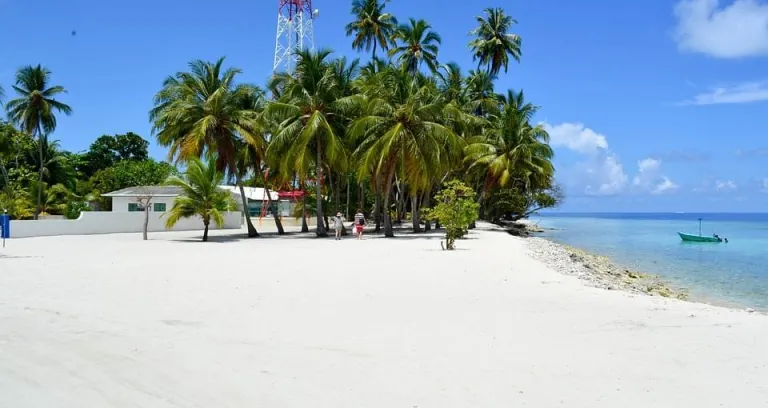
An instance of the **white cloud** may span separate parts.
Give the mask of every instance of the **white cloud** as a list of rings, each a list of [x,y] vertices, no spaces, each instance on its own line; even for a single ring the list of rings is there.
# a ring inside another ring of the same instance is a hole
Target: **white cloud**
[[[725,86],[713,88],[709,91],[697,94],[692,100],[682,102],[681,105],[703,105],[726,104],[736,104],[757,102],[768,100],[768,81],[756,81],[752,82],[747,82],[730,86]]]
[[[760,191],[764,193],[768,193],[768,178],[765,178],[760,181]]]
[[[581,164],[583,170],[585,186],[583,190],[585,194],[602,196],[609,195],[614,195],[622,192],[627,184],[628,178],[624,172],[623,167],[617,156],[609,152],[604,152],[606,153],[595,157],[591,161]]]
[[[680,187],[666,176],[662,176],[662,181],[658,183],[651,192],[651,194],[662,194],[666,192],[671,192],[676,190]]]
[[[718,191],[732,191],[737,189],[737,186],[735,182],[731,180],[727,180],[723,181],[719,180],[715,180],[715,189]]]
[[[721,7],[720,0],[681,0],[675,5],[674,12],[677,22],[674,36],[681,50],[703,53],[718,58],[736,58],[768,54],[768,4],[760,0],[741,0],[729,1]]]
[[[677,190],[679,186],[666,176],[661,173],[661,160],[652,158],[647,158],[642,160],[638,161],[638,172],[633,180],[633,184],[638,191],[647,192],[654,194],[660,194]]]
[[[619,194],[625,191],[630,180],[618,156],[610,150],[606,136],[579,123],[565,123],[554,125],[542,124],[549,134],[552,146],[565,148],[585,156],[583,160],[576,164],[575,168],[563,176],[575,190],[583,191],[584,194],[602,196]],[[648,158],[638,162],[638,174],[633,180],[635,191],[644,193],[659,194],[676,190],[679,186],[660,172],[661,159]]]
[[[564,147],[582,153],[593,153],[597,152],[601,149],[608,149],[606,137],[590,129],[579,123],[564,123],[554,126],[544,123],[544,127],[550,136],[550,144],[554,147]]]

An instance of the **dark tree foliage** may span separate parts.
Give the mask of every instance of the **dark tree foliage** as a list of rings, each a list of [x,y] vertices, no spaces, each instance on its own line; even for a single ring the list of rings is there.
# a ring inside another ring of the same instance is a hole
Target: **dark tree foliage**
[[[149,142],[145,140],[140,136],[131,132],[125,134],[115,135],[103,135],[96,139],[91,145],[88,151],[83,155],[81,164],[78,170],[86,177],[92,176],[97,172],[108,168],[121,161],[145,161],[148,157],[148,150]]]

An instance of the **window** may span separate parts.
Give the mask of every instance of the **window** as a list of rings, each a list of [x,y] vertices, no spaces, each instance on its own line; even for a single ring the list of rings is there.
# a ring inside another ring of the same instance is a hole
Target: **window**
[[[138,203],[129,203],[128,206],[128,211],[131,212],[143,212],[145,208],[143,206]]]
[[[166,203],[154,203],[154,206],[153,211],[156,212],[165,212],[166,210]]]

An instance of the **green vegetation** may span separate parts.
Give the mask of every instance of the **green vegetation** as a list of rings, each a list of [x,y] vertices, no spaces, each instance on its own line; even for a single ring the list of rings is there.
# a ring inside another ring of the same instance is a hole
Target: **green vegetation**
[[[201,217],[204,227],[202,241],[207,241],[210,222],[212,221],[220,227],[224,222],[223,213],[232,210],[234,206],[231,196],[228,192],[218,189],[224,179],[224,174],[217,171],[215,159],[210,159],[207,165],[196,158],[189,158],[188,166],[184,179],[174,176],[170,177],[166,182],[167,185],[176,186],[182,188],[182,195],[176,198],[172,207],[167,215],[166,227],[171,228],[181,219],[196,216]]]
[[[56,114],[71,114],[71,108],[59,100],[66,92],[62,86],[51,86],[51,73],[42,66],[22,68],[16,75],[15,98],[5,104],[10,123],[0,123],[0,201],[15,218],[29,218],[43,211],[71,216],[91,205],[107,210],[109,203],[99,199],[99,194],[135,185],[158,184],[177,173],[174,166],[208,161],[225,182],[239,186],[262,186],[271,190],[305,190],[296,216],[316,216],[316,235],[327,235],[328,213],[343,212],[349,218],[356,207],[363,207],[387,237],[395,236],[395,227],[409,217],[414,232],[432,229],[432,217],[422,217],[423,208],[441,208],[448,194],[461,194],[462,209],[478,207],[478,217],[496,222],[521,218],[560,203],[563,195],[554,183],[553,154],[546,129],[531,122],[539,107],[527,101],[522,90],[497,90],[494,86],[498,74],[507,72],[511,61],[522,61],[521,37],[510,32],[517,22],[500,8],[486,9],[471,32],[468,45],[477,67],[464,73],[457,63],[440,60],[441,37],[426,20],[404,18],[404,25],[386,11],[388,0],[353,0],[351,21],[344,27],[354,49],[364,53],[365,62],[336,57],[327,49],[300,52],[294,72],[274,72],[263,88],[240,81],[241,69],[226,66],[224,58],[211,62],[197,60],[162,82],[149,113],[157,143],[168,148],[168,164],[149,159],[146,141],[134,133],[100,136],[85,153],[69,153],[50,137],[56,128]],[[259,236],[246,210],[249,237]],[[59,192],[50,203],[42,195],[55,188]],[[446,226],[445,217],[435,217]]]
[[[476,220],[479,206],[474,199],[474,191],[469,187],[457,180],[446,182],[442,189],[435,197],[437,204],[432,208],[427,211],[428,218],[439,220],[445,229],[445,245],[444,249],[449,250],[455,249],[455,240],[462,237],[467,233],[469,225]]]

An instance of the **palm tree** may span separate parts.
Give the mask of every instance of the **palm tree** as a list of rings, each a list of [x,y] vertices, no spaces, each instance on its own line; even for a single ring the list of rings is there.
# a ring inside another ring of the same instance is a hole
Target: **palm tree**
[[[68,152],[62,150],[58,140],[49,141],[47,137],[43,136],[41,140],[34,140],[34,146],[38,153],[36,155],[33,149],[27,152],[26,162],[37,168],[41,168],[43,175],[43,181],[51,185],[62,184],[69,189],[75,189],[77,178],[77,174],[75,169],[71,162],[71,158]],[[43,155],[38,155],[41,150]],[[42,143],[42,147],[37,145]]]
[[[165,80],[163,88],[155,97],[155,106],[150,113],[150,119],[153,123],[153,130],[160,145],[169,147],[169,158],[177,162],[184,162],[205,156],[215,159],[216,171],[239,175],[237,168],[237,147],[240,142],[252,145],[261,150],[265,149],[264,132],[258,120],[258,114],[254,108],[254,100],[264,93],[256,87],[244,84],[235,84],[235,78],[242,70],[235,68],[223,70],[223,57],[214,62],[196,60],[189,63],[190,72],[180,72]],[[251,220],[241,178],[237,176],[236,183],[240,191],[249,237],[255,237],[259,235]]]
[[[469,165],[469,173],[481,179],[482,189],[480,196],[481,202],[492,188],[512,186],[525,190],[546,185],[550,182],[555,171],[552,164],[553,152],[549,144],[549,136],[541,125],[531,126],[530,120],[537,110],[537,106],[525,102],[523,92],[517,93],[511,90],[506,95],[501,97],[502,104],[500,113],[491,118],[491,123],[484,135],[471,138],[466,149],[466,161]]]
[[[389,208],[389,201],[396,172],[399,168],[413,191],[419,191],[432,172],[439,168],[450,156],[450,152],[460,151],[461,141],[448,122],[461,115],[435,95],[435,88],[426,86],[420,87],[403,71],[390,69],[380,73],[380,85],[366,90],[367,98],[363,115],[349,126],[348,133],[351,139],[359,143],[354,153],[357,159],[360,179],[369,173],[381,178],[383,199],[385,236],[390,237],[394,236]]]
[[[228,192],[219,188],[224,179],[224,174],[216,170],[216,159],[209,159],[207,164],[195,157],[191,157],[187,160],[188,164],[184,179],[172,175],[166,182],[166,185],[179,187],[182,191],[181,195],[175,199],[174,203],[167,215],[166,228],[172,228],[180,219],[198,216],[202,219],[204,227],[202,241],[207,242],[210,222],[213,221],[219,228],[224,222],[223,213],[229,211],[233,206],[232,198]]]
[[[8,187],[10,181],[7,168],[5,164],[13,150],[13,134],[17,131],[14,127],[1,121],[0,122],[0,172],[3,178],[2,188]]]
[[[347,36],[354,36],[352,47],[358,51],[364,50],[368,51],[372,51],[372,56],[371,61],[376,61],[376,56],[377,46],[384,50],[388,50],[390,45],[394,45],[392,37],[397,28],[397,19],[392,15],[383,11],[389,0],[353,0],[351,14],[354,15],[355,20],[347,24],[345,28]]]
[[[498,111],[499,97],[494,90],[494,81],[496,78],[484,71],[476,70],[470,70],[466,82],[466,87],[465,89],[467,102],[466,106],[468,110],[477,116],[485,117],[488,114]]]
[[[431,26],[423,19],[418,20],[411,18],[408,24],[404,24],[400,25],[394,35],[395,39],[400,41],[400,44],[389,50],[389,57],[398,56],[398,60],[403,68],[409,72],[415,75],[418,71],[422,63],[426,64],[431,72],[436,72],[438,67],[437,56],[441,38],[439,34],[431,30]]]
[[[502,66],[507,73],[510,56],[519,62],[521,55],[521,38],[516,34],[507,32],[518,22],[509,16],[500,8],[486,8],[485,13],[486,17],[476,16],[479,26],[469,33],[476,37],[469,45],[473,53],[473,59],[478,61],[478,66],[486,65],[488,73],[492,76],[497,76]]]
[[[66,201],[70,194],[69,190],[63,184],[56,184],[49,187],[49,184],[44,182],[33,182],[29,189],[29,193],[30,201],[34,200],[37,196],[42,197],[40,209],[40,213],[45,215],[56,214],[63,214],[66,208]]]
[[[444,97],[447,102],[455,102],[460,105],[465,105],[467,93],[466,79],[463,74],[459,65],[454,62],[450,62],[441,67],[443,72],[438,72],[437,75],[440,91],[443,93]]]
[[[317,236],[328,236],[324,223],[322,187],[325,181],[325,168],[346,161],[346,153],[342,137],[343,112],[352,97],[340,97],[338,84],[331,64],[327,61],[330,51],[322,50],[316,52],[301,50],[294,75],[283,73],[273,78],[270,88],[279,87],[283,89],[282,97],[278,101],[270,103],[265,110],[266,121],[278,124],[277,133],[273,134],[267,150],[267,157],[281,157],[280,168],[284,171],[294,171],[302,181],[309,178],[310,163],[314,164],[314,181],[316,193]]]
[[[55,111],[69,116],[72,111],[71,107],[57,100],[56,96],[67,92],[62,86],[49,86],[51,73],[48,69],[38,65],[34,66],[25,66],[16,73],[13,89],[19,97],[6,103],[6,109],[10,120],[22,130],[29,134],[37,137],[38,141],[40,164],[43,160],[43,139],[55,130],[57,123]],[[38,189],[37,205],[34,218],[37,219],[41,209],[42,189]],[[40,165],[38,182],[42,184],[44,167]]]

